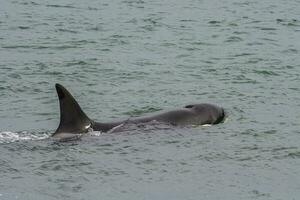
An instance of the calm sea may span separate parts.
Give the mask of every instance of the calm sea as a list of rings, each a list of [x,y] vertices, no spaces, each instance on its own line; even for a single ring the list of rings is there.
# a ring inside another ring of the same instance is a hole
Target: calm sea
[[[101,0],[53,0],[0,0],[0,200],[62,199],[153,200],[191,200],[206,199],[213,200],[268,199],[297,200],[300,194],[300,0],[276,0],[185,0]],[[223,106],[230,113],[226,123],[208,127],[183,128],[142,126],[138,129],[115,134],[105,134],[95,133],[78,141],[59,143],[48,138],[59,124],[59,109],[54,83],[60,83],[70,90],[87,114],[93,119],[102,122],[155,111],[180,107],[190,103],[208,102]]]

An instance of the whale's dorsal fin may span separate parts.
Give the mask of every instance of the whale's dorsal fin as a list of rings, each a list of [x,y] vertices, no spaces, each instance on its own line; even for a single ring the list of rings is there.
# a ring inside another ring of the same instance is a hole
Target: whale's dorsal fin
[[[69,133],[78,134],[87,132],[90,127],[91,127],[93,123],[82,110],[79,105],[73,97],[62,85],[58,84],[55,85],[59,100],[60,108],[60,122],[58,127],[54,134],[51,136],[57,136],[61,133],[62,134]]]

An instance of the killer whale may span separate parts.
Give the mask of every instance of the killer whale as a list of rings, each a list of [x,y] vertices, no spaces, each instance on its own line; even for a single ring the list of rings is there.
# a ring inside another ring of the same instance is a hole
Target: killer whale
[[[172,125],[193,125],[216,124],[220,123],[224,121],[226,115],[224,109],[216,105],[205,103],[188,105],[178,109],[166,111],[157,112],[148,114],[144,116],[137,117],[133,117],[123,120],[105,123],[96,122],[88,117],[83,111],[77,102],[67,89],[58,83],[55,85],[59,101],[60,109],[60,120],[59,125],[55,132],[52,135],[53,137],[62,138],[79,135],[86,133],[90,130],[105,132],[109,131],[116,127],[125,123],[145,123],[149,122],[154,121],[165,123]]]

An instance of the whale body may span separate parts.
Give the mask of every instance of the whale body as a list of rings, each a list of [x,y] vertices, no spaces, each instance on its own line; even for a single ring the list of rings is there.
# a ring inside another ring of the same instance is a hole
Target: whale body
[[[164,111],[146,114],[145,116],[135,117],[131,117],[125,120],[123,120],[105,123],[96,122],[92,120],[84,113],[79,105],[72,95],[60,84],[55,85],[59,100],[60,108],[60,122],[58,127],[52,135],[54,137],[60,138],[79,135],[86,133],[90,130],[96,131],[107,132],[125,123],[131,123],[135,124],[144,123],[155,121],[172,125],[176,126],[181,125],[183,126],[188,125],[194,125],[217,124],[223,122],[225,118],[225,112],[223,108],[216,105],[205,103],[197,104],[193,104],[187,105],[181,108],[167,111]]]

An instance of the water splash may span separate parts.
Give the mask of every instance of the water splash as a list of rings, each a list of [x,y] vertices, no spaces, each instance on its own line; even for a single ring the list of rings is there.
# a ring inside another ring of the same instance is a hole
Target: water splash
[[[0,144],[3,143],[9,143],[26,140],[40,140],[48,138],[50,135],[50,133],[44,132],[28,132],[26,131],[18,132],[2,131],[4,132],[0,132]]]

